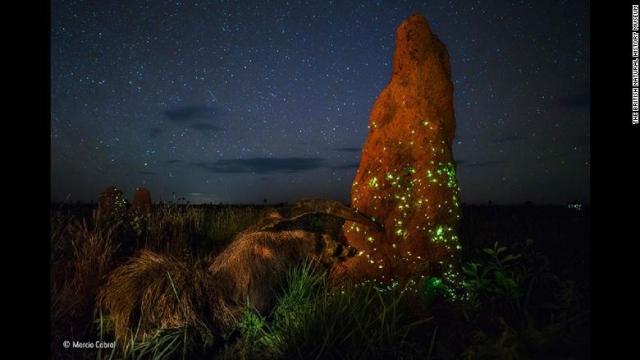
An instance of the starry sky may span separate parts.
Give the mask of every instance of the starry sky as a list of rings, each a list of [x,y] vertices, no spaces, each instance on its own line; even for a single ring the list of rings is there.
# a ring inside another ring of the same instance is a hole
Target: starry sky
[[[454,148],[463,203],[522,203],[528,200],[539,203],[589,202],[590,142],[589,3],[584,1],[485,1],[336,1],[97,1],[53,0],[51,9],[51,201],[91,201],[108,185],[116,185],[130,198],[137,185],[150,188],[154,202],[182,197],[193,203],[272,203],[308,197],[330,198],[347,202],[366,134],[369,114],[375,99],[390,79],[396,27],[416,10],[426,16],[433,30],[447,46],[451,56],[457,129]]]

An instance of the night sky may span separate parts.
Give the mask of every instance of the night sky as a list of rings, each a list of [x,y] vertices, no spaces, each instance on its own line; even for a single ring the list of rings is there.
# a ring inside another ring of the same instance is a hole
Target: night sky
[[[524,203],[564,203],[574,200],[589,202],[590,147],[588,2],[582,1],[294,1],[53,1],[51,7],[51,190],[52,201],[93,201],[104,187],[116,184],[130,199],[136,186],[148,186],[155,201],[184,197],[191,202],[255,203],[288,201],[306,197],[330,198],[347,202],[367,130],[369,113],[377,96],[390,79],[396,27],[416,9],[427,17],[432,29],[448,47],[452,63],[457,130],[454,148],[463,203]]]

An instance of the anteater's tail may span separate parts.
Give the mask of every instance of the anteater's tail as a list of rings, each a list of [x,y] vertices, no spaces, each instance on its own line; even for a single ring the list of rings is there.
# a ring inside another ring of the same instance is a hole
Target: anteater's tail
[[[97,305],[102,312],[109,315],[114,324],[116,337],[124,340],[132,337],[141,338],[151,335],[154,330],[205,324],[208,307],[208,295],[205,290],[207,274],[205,270],[199,270],[174,257],[159,254],[143,249],[134,257],[111,273],[98,295]]]

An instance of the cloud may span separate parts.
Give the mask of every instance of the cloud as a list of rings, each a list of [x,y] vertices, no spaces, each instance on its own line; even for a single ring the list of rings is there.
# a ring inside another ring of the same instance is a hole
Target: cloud
[[[557,100],[557,106],[565,108],[574,109],[588,109],[590,105],[590,94],[588,91],[584,91],[584,92],[572,94],[567,96],[562,97]]]
[[[226,159],[209,162],[201,162],[194,164],[213,173],[226,173],[230,174],[237,173],[256,173],[260,174],[279,173],[295,173],[325,167],[325,159],[319,158],[307,158],[287,157],[285,158],[258,158],[236,159]]]
[[[507,137],[498,138],[493,140],[493,143],[496,144],[503,144],[509,142],[519,141],[524,140],[524,137],[518,136],[505,136]]]
[[[220,115],[220,111],[217,108],[209,106],[183,106],[163,111],[163,115],[173,122],[198,131],[221,131],[226,129],[211,123],[217,121]]]
[[[206,123],[200,122],[198,123],[192,124],[190,127],[196,130],[203,131],[220,131],[224,130],[223,128]]]
[[[335,148],[333,149],[334,151],[343,152],[353,153],[358,152],[362,149],[358,147],[343,147],[341,148]]]
[[[174,164],[183,162],[182,160],[176,159],[171,159],[164,161],[168,164]]]
[[[216,108],[208,106],[183,106],[163,111],[164,115],[170,120],[177,122],[186,122],[198,120],[213,120],[218,113],[218,111]]]

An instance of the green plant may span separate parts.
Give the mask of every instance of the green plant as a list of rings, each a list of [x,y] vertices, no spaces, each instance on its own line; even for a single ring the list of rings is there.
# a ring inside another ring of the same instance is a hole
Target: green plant
[[[204,327],[182,326],[184,327],[161,329],[157,330],[151,337],[138,341],[134,339],[128,342],[125,346],[121,354],[123,359],[152,359],[156,360],[179,359],[189,359],[204,355],[209,348],[213,345],[214,337],[210,330]]]
[[[342,288],[334,288],[327,286],[324,274],[315,272],[309,267],[293,270],[289,275],[287,288],[281,296],[273,312],[267,316],[261,316],[248,307],[239,324],[239,339],[236,345],[228,348],[225,355],[229,358],[239,358],[374,359],[399,358],[426,355],[432,338],[419,331],[414,331],[429,320],[412,321],[401,302],[402,297],[400,289],[392,291],[381,291],[373,286],[346,286]]]
[[[481,358],[486,357],[512,359],[520,358],[524,354],[536,354],[542,356],[553,349],[563,348],[568,333],[581,333],[577,327],[586,320],[589,312],[584,310],[575,294],[572,282],[562,279],[552,272],[548,258],[534,249],[532,239],[512,247],[512,249],[494,243],[493,247],[482,249],[483,258],[475,262],[464,264],[465,284],[470,296],[465,311],[471,323],[473,336],[471,344],[464,353],[467,358]]]
[[[517,281],[518,275],[517,270],[521,270],[516,267],[516,260],[522,258],[520,254],[509,254],[507,247],[499,246],[496,241],[492,248],[486,248],[482,249],[483,253],[489,257],[481,263],[475,262],[470,262],[462,266],[462,270],[465,275],[464,285],[471,295],[472,302],[476,302],[480,301],[494,304],[500,300],[516,301],[522,294],[520,287]]]
[[[589,339],[588,284],[557,269],[568,263],[557,260],[553,251],[542,254],[532,240],[512,242],[512,238],[526,238],[533,230],[550,233],[546,241],[555,251],[559,236],[551,225],[536,222],[523,226],[511,226],[521,232],[496,232],[496,224],[474,215],[473,220],[480,229],[471,229],[460,239],[465,241],[463,271],[464,301],[449,302],[447,283],[442,277],[428,277],[416,285],[418,298],[412,299],[415,290],[405,291],[401,287],[377,288],[372,281],[362,285],[345,284],[339,287],[329,284],[324,274],[310,267],[294,269],[287,275],[286,288],[278,289],[274,310],[268,314],[260,314],[247,305],[233,332],[221,334],[204,323],[177,324],[144,334],[144,325],[132,320],[131,339],[118,341],[115,349],[83,352],[81,356],[100,359],[179,358],[203,358],[255,359],[262,358],[358,359],[403,358],[438,359],[461,358],[579,358],[587,352]],[[238,232],[255,222],[261,210],[260,206],[172,206],[153,206],[148,218],[126,217],[123,222],[100,222],[91,217],[91,207],[83,206],[53,208],[51,214],[51,233],[52,349],[56,358],[67,356],[60,344],[66,338],[92,338],[110,341],[114,336],[113,314],[93,313],[96,289],[114,264],[123,262],[137,250],[147,249],[173,256],[190,265],[188,269],[205,269],[210,260],[229,243]],[[180,271],[161,271],[154,279],[162,280],[166,301],[173,301],[185,286],[192,284],[191,277],[180,278]],[[330,220],[312,216],[296,224],[319,231],[333,228]],[[469,244],[470,234],[483,241],[487,238],[501,240],[480,248],[480,241]],[[194,308],[195,313],[204,320],[210,315]],[[498,226],[504,227],[514,221],[510,216]],[[423,307],[432,317],[424,316]]]

